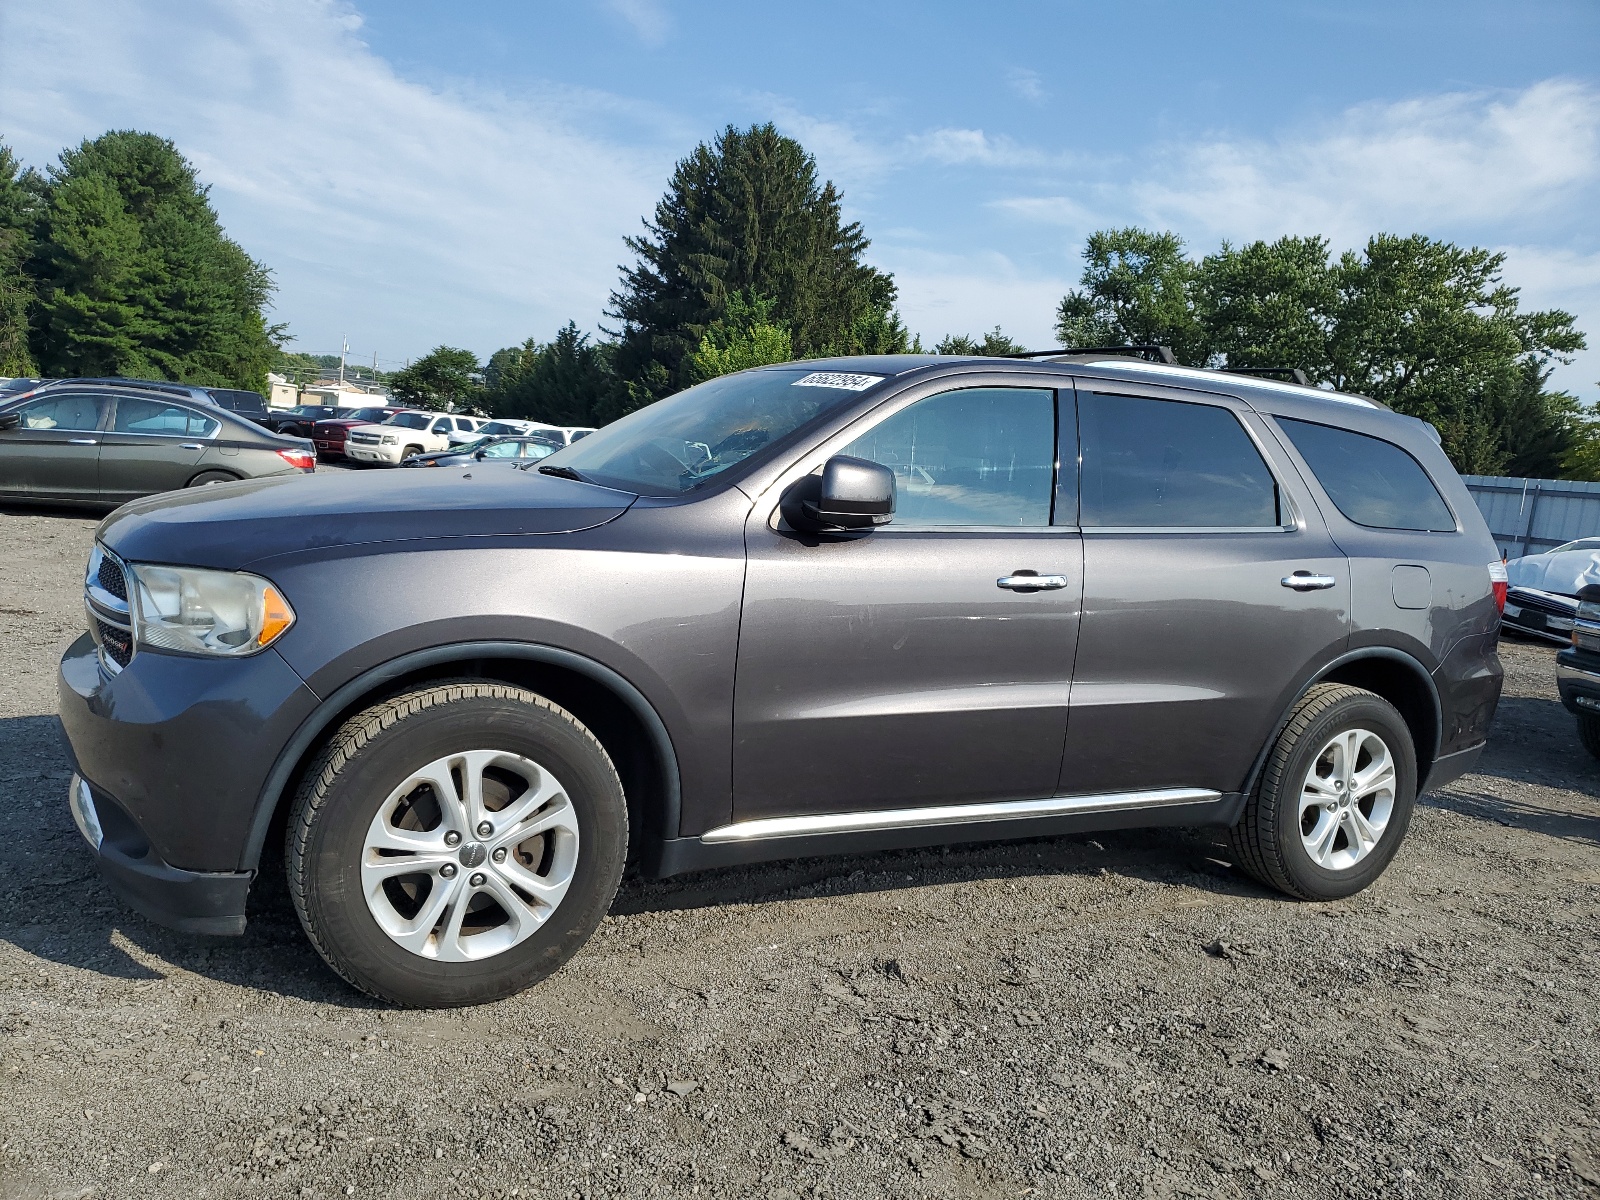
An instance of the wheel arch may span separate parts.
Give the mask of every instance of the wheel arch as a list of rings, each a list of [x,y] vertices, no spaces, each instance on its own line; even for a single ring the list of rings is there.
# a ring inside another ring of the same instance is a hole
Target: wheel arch
[[[1308,679],[1284,709],[1255,760],[1243,789],[1248,796],[1254,789],[1272,749],[1306,693],[1317,684],[1338,683],[1369,690],[1396,707],[1411,733],[1417,760],[1417,791],[1420,796],[1438,753],[1443,722],[1442,705],[1434,680],[1418,658],[1394,647],[1372,646],[1348,651],[1326,664]]]
[[[240,866],[242,870],[255,871],[274,829],[281,832],[291,797],[309,763],[329,736],[354,714],[391,695],[436,680],[467,677],[489,679],[528,688],[569,710],[595,734],[612,758],[622,779],[630,813],[630,856],[652,872],[663,840],[677,835],[681,805],[681,787],[677,757],[664,722],[645,696],[628,680],[608,666],[560,647],[509,641],[475,641],[417,650],[371,668],[337,688],[315,708],[280,752],[258,795]]]

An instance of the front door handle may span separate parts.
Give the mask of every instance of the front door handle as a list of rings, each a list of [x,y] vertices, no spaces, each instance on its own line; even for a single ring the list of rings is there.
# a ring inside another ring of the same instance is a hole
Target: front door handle
[[[88,438],[76,438],[74,439],[68,439],[68,444],[79,445],[97,445],[96,439]]]
[[[1003,589],[1018,591],[1032,591],[1055,590],[1067,587],[1069,582],[1068,577],[1061,575],[1041,575],[1027,571],[1019,572],[997,579],[997,586]]]
[[[1302,592],[1309,591],[1330,589],[1336,586],[1337,582],[1336,578],[1330,575],[1316,574],[1301,570],[1282,578],[1281,583],[1283,587]]]
[[[202,443],[186,443],[180,444],[180,448],[188,450],[197,450],[205,448]]]

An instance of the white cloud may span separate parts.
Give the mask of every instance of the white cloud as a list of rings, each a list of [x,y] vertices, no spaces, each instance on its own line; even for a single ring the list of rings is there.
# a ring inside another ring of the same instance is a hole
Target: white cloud
[[[172,138],[196,164],[231,235],[275,270],[279,285],[275,316],[288,321],[301,349],[325,351],[347,332],[356,349],[394,359],[417,355],[442,339],[484,352],[531,334],[548,338],[569,316],[584,325],[597,319],[624,255],[621,239],[651,209],[682,138],[649,128],[629,146],[585,128],[654,118],[606,97],[568,92],[518,97],[446,91],[402,79],[361,42],[359,16],[341,3],[262,0],[238,4],[189,0],[107,4],[84,0],[9,0],[0,19],[0,40],[31,61],[71,62],[71,71],[0,73],[2,132],[25,159],[41,166],[63,146],[112,128],[145,128]]]
[[[624,21],[642,41],[652,45],[657,45],[664,41],[671,30],[671,19],[663,5],[657,0],[602,0],[603,7]]]
[[[1071,284],[1051,274],[1025,271],[1000,252],[947,253],[880,244],[876,255],[881,265],[893,271],[900,293],[900,310],[909,329],[920,333],[928,349],[946,334],[980,335],[996,325],[1031,349],[1054,348],[1053,320],[1056,306]]]
[[[1043,83],[1043,78],[1039,72],[1028,68],[1012,67],[1007,72],[1007,84],[1011,91],[1020,98],[1032,104],[1041,105],[1048,100],[1049,94]]]
[[[1356,244],[1378,230],[1434,230],[1543,221],[1561,213],[1580,190],[1600,180],[1600,90],[1569,80],[1548,80],[1516,93],[1460,93],[1355,107],[1324,128],[1301,131],[1270,141],[1215,137],[1162,156],[1171,165],[1131,185],[1130,200],[1149,219],[1182,228],[1247,237],[1315,231],[1340,244]]]

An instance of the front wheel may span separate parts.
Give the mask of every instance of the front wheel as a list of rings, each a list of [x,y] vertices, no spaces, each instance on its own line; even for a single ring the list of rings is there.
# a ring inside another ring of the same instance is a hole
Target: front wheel
[[[1600,717],[1586,714],[1578,714],[1577,719],[1580,742],[1592,757],[1600,760]]]
[[[1393,706],[1372,692],[1344,685],[1322,684],[1308,690],[1275,743],[1238,824],[1229,832],[1236,865],[1261,882],[1304,900],[1332,900],[1350,896],[1373,883],[1392,860],[1407,830],[1415,800],[1416,758],[1409,728]]]
[[[510,996],[552,973],[584,944],[608,909],[620,880],[628,839],[627,807],[613,762],[596,738],[569,713],[531,691],[495,682],[462,679],[408,692],[356,715],[339,731],[307,772],[288,824],[288,886],[304,929],[325,961],[352,985],[387,1002],[414,1007],[445,1007],[482,1003]]]

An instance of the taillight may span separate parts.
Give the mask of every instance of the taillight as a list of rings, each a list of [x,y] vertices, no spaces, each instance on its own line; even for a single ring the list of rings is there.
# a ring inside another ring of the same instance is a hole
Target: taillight
[[[315,470],[315,455],[310,451],[294,449],[284,449],[276,452],[278,456],[291,466],[303,470]]]
[[[1503,614],[1506,604],[1508,589],[1508,575],[1504,561],[1497,561],[1488,564],[1489,577],[1492,585],[1493,594],[1499,611]]]

